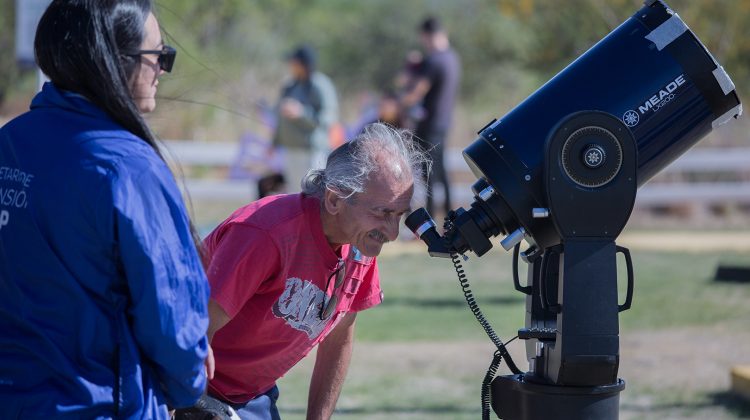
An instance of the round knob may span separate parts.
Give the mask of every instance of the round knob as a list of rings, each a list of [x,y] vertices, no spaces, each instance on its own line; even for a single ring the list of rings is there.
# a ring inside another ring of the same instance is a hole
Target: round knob
[[[591,145],[584,149],[583,156],[583,161],[586,166],[593,169],[597,168],[603,165],[606,159],[606,154],[604,150],[601,146],[597,145]]]

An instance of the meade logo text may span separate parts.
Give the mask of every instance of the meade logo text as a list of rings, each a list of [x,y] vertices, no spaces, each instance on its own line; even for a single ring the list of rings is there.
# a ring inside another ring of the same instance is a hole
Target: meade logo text
[[[639,106],[639,110],[642,115],[651,109],[655,111],[659,109],[674,99],[675,95],[674,94],[678,87],[685,83],[684,75],[681,74],[663,88],[659,90],[659,92],[655,94],[646,101],[643,106]]]

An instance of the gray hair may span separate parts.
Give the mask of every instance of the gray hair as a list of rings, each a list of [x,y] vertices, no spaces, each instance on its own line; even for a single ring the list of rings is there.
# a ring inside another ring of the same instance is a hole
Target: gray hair
[[[414,139],[410,131],[397,129],[382,123],[372,123],[364,128],[362,132],[352,140],[342,145],[329,154],[325,169],[311,169],[303,179],[301,185],[303,193],[322,199],[326,190],[332,191],[340,197],[348,199],[364,191],[365,184],[372,172],[386,170],[398,178],[410,175],[416,187],[424,187],[424,180],[431,167],[431,160]]]

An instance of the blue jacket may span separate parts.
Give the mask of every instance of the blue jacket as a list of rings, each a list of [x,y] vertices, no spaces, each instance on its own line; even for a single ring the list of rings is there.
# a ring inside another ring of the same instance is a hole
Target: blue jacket
[[[204,390],[206,381],[203,363],[206,353],[208,284],[190,234],[184,203],[168,168],[149,145],[115,123],[104,112],[80,96],[62,92],[48,82],[32,102],[30,111],[0,127],[0,418],[167,418],[166,403],[173,407],[191,406]]]

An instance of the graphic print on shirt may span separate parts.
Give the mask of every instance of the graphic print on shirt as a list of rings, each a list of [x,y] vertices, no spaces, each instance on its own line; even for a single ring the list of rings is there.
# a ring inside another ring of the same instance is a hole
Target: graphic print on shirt
[[[288,325],[295,329],[306,333],[311,340],[315,339],[325,328],[327,323],[330,318],[322,320],[319,318],[320,308],[323,303],[325,297],[325,293],[315,285],[309,281],[304,281],[295,277],[287,279],[284,291],[279,298],[274,304],[272,309],[275,316],[284,319]]]

